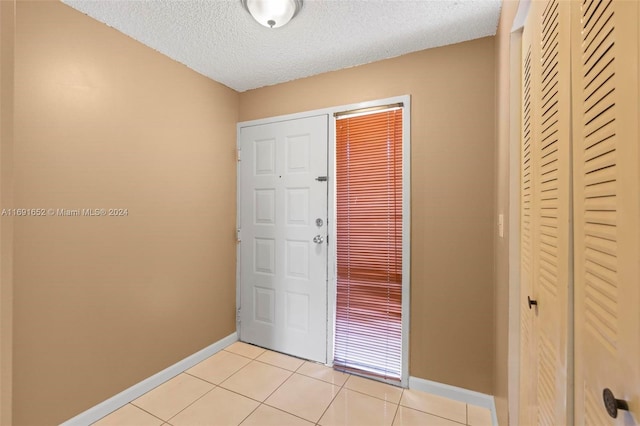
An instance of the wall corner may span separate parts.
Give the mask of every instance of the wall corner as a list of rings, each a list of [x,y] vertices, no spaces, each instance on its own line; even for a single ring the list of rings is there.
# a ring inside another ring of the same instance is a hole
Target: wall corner
[[[0,209],[10,208],[12,204],[12,162],[14,122],[13,111],[14,101],[14,55],[15,33],[15,0],[2,0],[0,4]],[[0,373],[0,425],[12,425],[13,391],[13,383],[12,379],[13,371],[13,278],[12,274],[13,250],[13,222],[11,217],[3,215],[0,218]]]

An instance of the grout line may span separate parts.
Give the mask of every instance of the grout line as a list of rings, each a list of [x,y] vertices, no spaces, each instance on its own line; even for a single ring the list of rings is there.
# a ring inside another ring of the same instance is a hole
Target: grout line
[[[296,368],[296,370],[292,370],[276,365],[258,359],[254,359],[254,361],[267,365],[274,367],[279,368],[283,370],[294,373],[301,367]]]
[[[378,400],[392,404],[399,405],[402,398],[402,393],[400,399],[397,403],[390,400],[381,398],[367,393],[359,390],[355,390],[347,387],[346,389],[352,392],[355,392]]]
[[[391,424],[392,425],[394,424],[400,408],[400,403],[402,399],[403,394],[405,389],[403,387],[400,397],[400,399],[397,405],[396,410],[393,417]]]
[[[303,377],[311,379],[322,383],[329,384],[333,386],[336,386],[341,388],[344,385],[338,385],[334,383],[323,380],[315,377],[306,375],[307,374],[299,373],[296,372],[294,373]]]
[[[237,394],[245,397],[260,403],[261,404],[280,388],[283,384],[287,382],[292,376],[295,373],[288,370],[280,369],[282,370],[290,374],[289,375],[289,376],[279,385],[262,401],[243,394],[223,386],[224,383],[236,374],[239,372],[235,373],[219,385],[217,385],[223,389],[224,389]],[[279,367],[275,367],[273,368],[277,368]],[[252,363],[247,364],[248,365]]]
[[[141,410],[146,413],[162,421],[162,422],[166,422],[166,420],[164,420],[156,415],[130,402],[130,403],[124,405],[131,405],[136,408]],[[125,406],[123,406],[104,417],[99,420],[97,421],[99,421],[112,414],[118,411],[124,407]]]
[[[329,403],[325,408],[321,414],[316,422],[315,421],[316,425],[319,425],[320,420],[323,418],[329,408],[333,403],[337,397],[340,392],[342,392],[343,388],[341,387],[335,394]]]
[[[317,424],[317,423],[302,417],[298,415],[287,411],[281,408],[277,407],[276,407],[265,402],[265,403],[260,404],[267,407],[272,408],[284,413],[295,417],[310,423]]]
[[[222,389],[229,392],[237,395],[251,400],[258,403],[259,404],[263,404],[264,402],[254,398],[230,389],[220,386],[218,386]]]
[[[350,374],[343,372],[341,373],[346,374],[348,374],[349,377],[344,381],[340,388],[336,393],[321,415],[316,423],[316,425],[320,425],[319,421],[323,418],[327,411],[330,406],[332,405],[336,398],[338,394],[344,390],[345,388],[346,383],[347,383],[351,376]],[[337,386],[338,385],[332,384],[333,386]],[[314,379],[313,377],[310,378]],[[338,370],[333,370],[336,371]],[[320,379],[315,379],[318,380]]]
[[[230,351],[223,349],[222,351],[227,353],[230,354],[242,357],[246,359],[253,360],[253,358]]]
[[[405,388],[399,388],[401,391],[400,398],[397,403],[394,402],[387,399],[380,398],[380,397],[369,394],[363,391],[357,390],[347,387],[345,388],[351,391],[355,392],[386,402],[393,404],[400,405],[401,399],[402,401],[402,396]],[[395,386],[385,383],[376,381],[376,380],[364,378],[367,380],[369,380],[376,383],[380,383],[391,386],[395,387]],[[348,380],[344,382],[346,387],[346,383],[350,380]],[[355,376],[358,377],[362,377],[360,376]],[[350,378],[352,377],[354,376],[350,376]]]
[[[215,386],[219,386],[217,384],[210,381],[201,377],[195,375],[186,371],[181,374],[183,374],[188,375],[194,378],[196,378],[200,380],[202,380],[206,382]]]
[[[276,368],[280,368],[278,367],[272,366],[268,364],[266,364],[256,360],[251,360],[251,361],[232,374],[221,382],[218,386],[219,386],[227,390],[234,392],[232,389],[228,389],[227,387],[223,386],[223,384],[233,377],[238,374],[245,368],[252,364],[253,362],[257,362],[263,365],[267,365]],[[241,395],[249,398],[255,400],[255,399],[245,395],[235,392]],[[293,373],[291,371],[283,369],[280,369],[289,373]],[[286,381],[289,377],[287,377]],[[259,401],[257,402],[261,402],[263,401]]]
[[[249,356],[238,353],[224,349],[222,350],[224,351],[231,354],[243,357],[244,358],[252,360],[255,360],[264,353],[264,351],[258,355],[254,358],[252,358]]]
[[[319,381],[341,387],[344,386],[344,385],[350,376],[350,375],[351,374],[339,372],[348,376],[343,383],[339,385],[339,384],[322,379],[297,371],[296,372],[296,373],[305,377],[311,378]],[[331,367],[326,367],[329,368]],[[336,371],[338,370],[333,370]]]
[[[301,417],[297,415],[281,409],[268,404],[266,401],[297,373],[291,372],[290,376],[284,381],[268,396],[265,399],[261,404],[277,409],[286,413],[302,419],[309,422],[317,424],[317,423]],[[322,417],[335,398],[335,397],[339,391],[334,396],[329,404],[325,409],[322,414],[318,419],[318,422]],[[312,377],[309,377],[299,374],[301,377],[305,377],[327,384],[326,382],[316,379]],[[284,371],[289,371],[288,369]],[[337,386],[333,385],[329,384],[332,386]]]
[[[249,358],[243,357],[246,359],[251,360],[220,381],[220,383],[216,383],[199,376],[196,375],[192,373],[189,373],[186,369],[183,373],[199,379],[216,386],[219,386],[224,382],[244,368],[250,364],[252,360]],[[200,364],[196,364],[196,366],[198,365]]]
[[[238,426],[239,426],[249,418],[262,404],[260,403],[249,413],[244,417],[240,423],[238,423]]]
[[[214,385],[214,387],[206,392],[204,394],[197,398],[185,407],[172,416],[167,419],[163,419],[157,416],[154,416],[165,422],[169,423],[169,419],[170,420],[189,407],[209,393],[214,390],[217,386]],[[131,404],[136,406],[136,407],[144,410],[145,411],[143,408],[136,405],[131,402]],[[201,381],[202,379],[197,378]],[[209,384],[211,383],[204,381]],[[153,388],[156,389],[158,388]]]
[[[266,350],[253,360],[256,361],[285,370],[293,372],[297,372],[306,362],[314,362],[302,358],[284,353],[269,349],[264,349]],[[258,359],[262,356],[268,352],[270,352],[279,355],[285,356],[303,362],[293,370],[265,361]]]
[[[235,342],[222,349],[223,350],[229,353],[245,357],[246,358],[254,360],[261,356],[262,355],[267,351],[269,351],[269,349],[263,347],[248,343],[239,340]],[[227,349],[237,343],[241,343],[245,345],[251,346],[255,348],[262,349],[262,352],[260,353],[254,358],[228,350]]]

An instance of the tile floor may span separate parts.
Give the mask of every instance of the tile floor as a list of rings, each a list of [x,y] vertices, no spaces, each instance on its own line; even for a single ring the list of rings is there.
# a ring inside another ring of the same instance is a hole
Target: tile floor
[[[464,425],[491,426],[491,412],[486,409],[414,390],[404,389],[336,371],[330,368],[243,343],[237,342],[163,384],[97,422],[96,426],[162,426],[231,425],[254,426],[340,425],[367,426],[378,425],[391,426],[430,425],[455,426]]]

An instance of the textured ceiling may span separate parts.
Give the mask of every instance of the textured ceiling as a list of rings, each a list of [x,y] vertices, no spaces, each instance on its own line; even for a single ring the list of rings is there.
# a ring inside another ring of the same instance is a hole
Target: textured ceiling
[[[502,0],[305,0],[302,10],[289,24],[277,29],[269,29],[258,24],[243,8],[240,0],[133,0],[62,0],[68,5],[120,31],[204,75],[240,92],[330,71],[371,62],[429,48],[465,41],[495,34]]]

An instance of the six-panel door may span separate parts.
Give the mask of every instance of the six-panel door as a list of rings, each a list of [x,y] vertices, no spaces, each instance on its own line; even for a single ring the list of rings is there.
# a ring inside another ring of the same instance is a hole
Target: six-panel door
[[[327,291],[327,182],[321,178],[327,176],[327,139],[328,117],[324,115],[240,128],[240,237],[240,282],[241,292],[240,339],[246,342],[314,361],[326,363]]]

